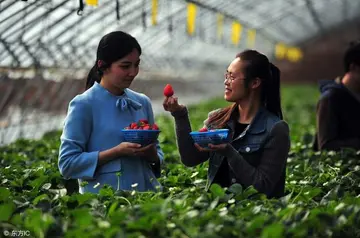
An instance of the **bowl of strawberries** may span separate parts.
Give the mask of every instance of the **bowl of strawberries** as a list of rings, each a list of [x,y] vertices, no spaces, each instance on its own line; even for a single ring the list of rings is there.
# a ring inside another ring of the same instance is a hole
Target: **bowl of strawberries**
[[[137,122],[133,122],[128,126],[123,129],[122,130],[123,135],[126,142],[136,143],[141,144],[143,147],[152,143],[155,143],[158,137],[160,132],[159,128],[156,123],[152,124],[149,124],[148,120],[144,119],[142,119]]]
[[[202,147],[207,148],[209,143],[210,144],[217,145],[227,143],[230,141],[229,133],[229,129],[212,129],[208,130],[205,126],[198,131],[189,132],[194,142],[198,144]]]

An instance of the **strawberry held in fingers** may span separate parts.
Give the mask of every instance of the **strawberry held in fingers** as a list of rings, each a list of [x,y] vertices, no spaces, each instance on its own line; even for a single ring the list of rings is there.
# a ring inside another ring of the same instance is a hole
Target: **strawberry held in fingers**
[[[171,85],[169,84],[168,84],[164,87],[164,91],[163,92],[165,97],[170,97],[174,95],[174,91]]]

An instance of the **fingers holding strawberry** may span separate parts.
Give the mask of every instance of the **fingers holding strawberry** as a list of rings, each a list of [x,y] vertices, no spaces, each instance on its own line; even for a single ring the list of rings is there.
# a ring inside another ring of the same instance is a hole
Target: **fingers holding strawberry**
[[[173,112],[182,110],[185,106],[178,103],[178,98],[176,97],[168,97],[164,99],[163,103],[163,107],[165,111]]]

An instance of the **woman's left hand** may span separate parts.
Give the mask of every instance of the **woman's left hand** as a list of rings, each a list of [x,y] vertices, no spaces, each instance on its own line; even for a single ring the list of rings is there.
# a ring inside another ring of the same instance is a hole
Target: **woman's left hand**
[[[157,162],[158,158],[156,144],[154,143],[149,145],[148,145],[140,149],[141,150],[141,154],[139,154],[139,156],[144,157],[147,161],[152,162]]]
[[[202,152],[220,151],[222,151],[228,148],[229,144],[221,144],[217,145],[209,144],[208,145],[209,148],[204,148],[199,145],[196,143],[194,144],[197,149]]]

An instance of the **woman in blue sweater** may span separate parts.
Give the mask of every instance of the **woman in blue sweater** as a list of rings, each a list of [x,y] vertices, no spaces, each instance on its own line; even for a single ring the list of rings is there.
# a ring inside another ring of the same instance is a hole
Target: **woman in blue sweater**
[[[85,186],[80,186],[79,193],[89,192],[97,193],[104,184],[111,185],[114,189],[143,191],[156,190],[161,187],[156,178],[160,176],[160,166],[163,160],[163,153],[158,142],[144,147],[138,144],[125,142],[121,130],[131,123],[143,119],[147,119],[151,125],[155,122],[150,99],[146,95],[130,90],[129,87],[139,71],[141,48],[136,39],[124,32],[116,31],[103,36],[98,46],[96,63],[88,75],[85,92],[75,97],[69,104],[68,112],[61,137],[58,166],[61,174],[67,179],[78,179],[79,184],[86,180]]]

